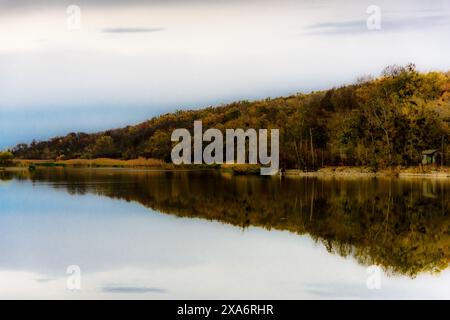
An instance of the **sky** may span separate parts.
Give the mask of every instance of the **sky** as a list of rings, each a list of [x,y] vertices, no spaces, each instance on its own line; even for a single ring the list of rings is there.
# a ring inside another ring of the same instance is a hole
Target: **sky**
[[[192,109],[246,99],[250,100],[329,88],[354,82],[358,77],[370,74],[377,76],[386,65],[414,62],[421,71],[450,70],[450,2],[445,0],[303,0],[178,0],[154,1],[132,0],[0,0],[0,150],[23,142],[28,143],[33,139],[42,140],[72,132],[92,132],[138,123],[157,115],[182,109]],[[367,22],[373,13],[366,10],[375,5],[380,9],[380,29],[368,29]]]

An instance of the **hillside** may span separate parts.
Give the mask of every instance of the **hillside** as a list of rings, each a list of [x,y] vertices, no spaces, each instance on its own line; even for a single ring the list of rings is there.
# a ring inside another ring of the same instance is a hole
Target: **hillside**
[[[50,140],[17,145],[12,151],[15,157],[21,159],[69,159],[82,158],[87,159],[105,157],[119,159],[134,159],[140,157],[160,159],[169,162],[172,145],[170,137],[173,130],[179,128],[193,129],[193,120],[202,120],[204,130],[213,127],[223,131],[227,128],[280,128],[280,166],[286,168],[313,169],[328,165],[366,165],[375,168],[397,165],[413,165],[420,164],[423,150],[435,149],[444,150],[444,163],[449,164],[450,158],[446,147],[450,131],[450,73],[435,72],[419,73],[412,64],[405,67],[393,66],[386,68],[378,78],[362,80],[355,84],[324,91],[256,101],[241,101],[218,107],[211,107],[199,110],[179,111],[153,118],[138,125],[91,134],[81,133],[71,133],[62,137],[56,137]]]

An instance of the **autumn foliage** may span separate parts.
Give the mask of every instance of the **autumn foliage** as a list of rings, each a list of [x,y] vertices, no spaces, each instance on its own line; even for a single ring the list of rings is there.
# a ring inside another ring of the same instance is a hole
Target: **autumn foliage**
[[[419,73],[412,64],[405,67],[391,66],[385,69],[380,77],[361,81],[354,84],[324,91],[253,101],[240,101],[221,106],[165,114],[136,125],[92,134],[74,133],[44,141],[18,145],[12,150],[16,158],[29,159],[77,159],[108,158],[121,159],[154,158],[169,162],[172,145],[170,138],[173,130],[179,128],[193,129],[194,120],[202,120],[204,130],[214,127],[223,131],[227,128],[280,129],[280,164],[281,168],[314,169],[329,165],[362,165],[376,168],[400,165],[420,165],[422,150],[437,149],[443,151],[445,164],[450,164],[450,158],[447,154],[450,114],[450,75],[439,72]]]

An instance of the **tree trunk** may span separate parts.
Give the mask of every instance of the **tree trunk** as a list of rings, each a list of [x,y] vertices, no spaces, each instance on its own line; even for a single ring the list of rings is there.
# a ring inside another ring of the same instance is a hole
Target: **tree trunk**
[[[311,152],[312,165],[313,171],[315,167],[315,161],[314,152],[313,141],[312,130],[311,128],[309,129],[310,135]]]

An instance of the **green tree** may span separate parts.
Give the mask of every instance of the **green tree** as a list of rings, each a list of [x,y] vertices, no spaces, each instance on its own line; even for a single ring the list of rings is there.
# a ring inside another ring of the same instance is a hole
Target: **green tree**
[[[172,144],[171,139],[169,133],[161,130],[157,130],[151,137],[146,144],[144,151],[144,155],[149,158],[154,158],[161,159],[167,162],[171,162],[171,152]]]
[[[13,164],[13,159],[14,157],[12,153],[8,151],[2,151],[4,152],[0,152],[0,166],[9,166]]]
[[[116,153],[114,145],[114,142],[111,136],[103,135],[96,140],[93,150],[95,158],[96,157],[114,157],[115,153]]]

